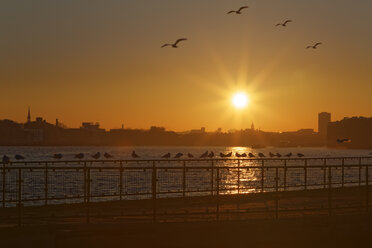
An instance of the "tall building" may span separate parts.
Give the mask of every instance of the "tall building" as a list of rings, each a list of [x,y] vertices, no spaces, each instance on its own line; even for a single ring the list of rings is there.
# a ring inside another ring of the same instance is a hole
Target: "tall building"
[[[28,112],[27,119],[27,123],[31,122],[31,116],[30,111],[30,107],[28,107]]]
[[[323,136],[327,136],[328,123],[332,122],[331,121],[331,114],[326,112],[323,112],[318,114],[318,133]]]

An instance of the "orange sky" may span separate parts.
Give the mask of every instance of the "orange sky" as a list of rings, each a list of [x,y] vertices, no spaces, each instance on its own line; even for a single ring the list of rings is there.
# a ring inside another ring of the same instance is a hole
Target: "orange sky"
[[[211,131],[220,127],[224,130],[250,127],[252,120],[256,127],[268,131],[296,130],[302,128],[317,128],[317,112],[327,111],[333,114],[332,119],[358,115],[372,116],[372,71],[372,2],[367,0],[352,1],[341,0],[335,5],[333,1],[316,0],[312,1],[287,0],[243,1],[208,0],[108,1],[25,1],[2,1],[0,11],[0,27],[2,31],[0,42],[0,80],[2,95],[0,99],[0,119],[6,118],[24,122],[29,104],[33,117],[42,116],[52,123],[57,118],[69,127],[78,127],[82,121],[100,122],[104,128],[119,128],[123,122],[125,127],[144,128],[155,125],[178,131],[204,127]],[[244,110],[235,110],[230,103],[231,93],[245,90],[250,96],[252,104]],[[165,42],[172,42],[181,36],[190,39],[181,44],[179,49],[159,48]],[[241,15],[226,15],[227,11],[246,4],[251,7]],[[286,28],[274,28],[275,24],[286,19],[294,19]],[[325,43],[316,50],[306,50],[305,46],[320,41]]]

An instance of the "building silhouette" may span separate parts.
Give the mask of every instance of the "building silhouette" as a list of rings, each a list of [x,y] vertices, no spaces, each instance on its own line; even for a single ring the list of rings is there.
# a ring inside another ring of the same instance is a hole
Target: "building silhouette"
[[[323,112],[318,114],[318,133],[323,137],[327,137],[328,125],[331,121],[331,114],[326,112]]]

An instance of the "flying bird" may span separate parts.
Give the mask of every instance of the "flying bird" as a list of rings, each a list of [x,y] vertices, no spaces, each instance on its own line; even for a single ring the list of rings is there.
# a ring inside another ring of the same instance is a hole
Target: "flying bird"
[[[55,159],[60,159],[64,156],[62,154],[58,153],[56,154],[54,154],[53,157]]]
[[[318,46],[323,44],[320,42],[317,43],[312,46],[310,45],[306,47],[307,49],[312,48],[313,49],[317,49],[317,45]]]
[[[17,155],[19,154],[15,155],[15,159],[17,160],[21,160],[25,159],[25,157],[21,155]]]
[[[182,157],[183,155],[183,153],[177,153],[174,158],[178,158],[177,159]]]
[[[171,44],[169,43],[165,44],[160,48],[163,48],[169,46],[173,47],[174,48],[178,48],[178,43],[182,41],[186,41],[188,39],[184,38],[180,38],[182,39],[178,39],[175,43]]]
[[[135,153],[137,152],[133,151],[132,150],[132,155],[131,153],[132,158],[139,158],[140,156]]]
[[[280,26],[286,27],[288,23],[293,22],[292,20],[287,20],[283,23],[279,23],[275,25],[277,26],[275,27]]]
[[[193,154],[189,153],[187,154],[188,158],[194,158]]]
[[[75,157],[77,159],[83,159],[84,158],[84,154],[82,153],[78,153],[80,154],[76,154]]]
[[[10,158],[8,156],[4,155],[2,159],[2,163],[4,164],[8,164],[10,162]]]
[[[104,153],[104,157],[107,159],[112,158],[114,157],[112,155],[108,153]]]
[[[95,159],[99,159],[101,155],[100,152],[98,152],[93,155],[91,156]]]
[[[164,154],[161,158],[166,158],[167,159],[171,157],[171,154],[169,153]]]
[[[237,14],[242,14],[242,10],[249,8],[249,6],[243,6],[241,7],[237,10],[232,10],[227,13],[228,14],[234,13]]]

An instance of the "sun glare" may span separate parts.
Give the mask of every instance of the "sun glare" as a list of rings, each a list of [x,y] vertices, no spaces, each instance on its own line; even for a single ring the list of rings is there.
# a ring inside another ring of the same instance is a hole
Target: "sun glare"
[[[244,93],[240,92],[233,95],[232,102],[235,107],[241,109],[246,107],[249,103],[249,99],[247,95]]]

